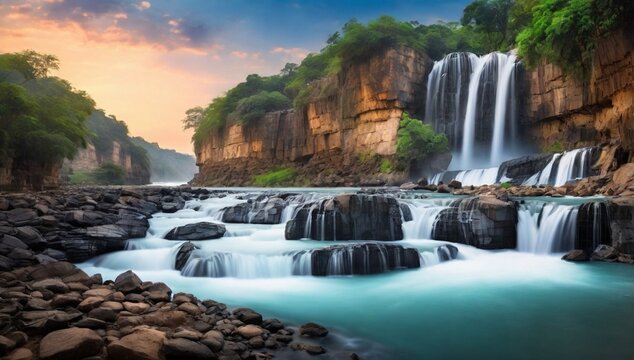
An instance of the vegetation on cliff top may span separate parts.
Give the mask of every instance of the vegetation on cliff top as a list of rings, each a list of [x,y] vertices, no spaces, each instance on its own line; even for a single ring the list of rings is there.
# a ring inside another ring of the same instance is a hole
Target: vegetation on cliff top
[[[396,152],[397,162],[396,166],[398,170],[404,170],[409,168],[412,164],[421,162],[436,154],[441,154],[449,151],[448,140],[445,134],[439,134],[435,133],[432,126],[412,117],[405,111],[402,115],[397,136],[397,147]]]
[[[387,48],[399,46],[407,46],[426,53],[436,61],[451,52],[466,51],[481,54],[493,51],[507,51],[517,47],[521,58],[533,65],[544,59],[560,66],[567,72],[580,78],[587,75],[593,51],[599,38],[617,27],[626,25],[634,16],[634,2],[629,0],[476,0],[465,7],[460,23],[438,23],[424,26],[416,21],[400,21],[388,16],[384,16],[364,24],[353,19],[344,25],[341,30],[330,35],[326,42],[326,46],[317,53],[309,54],[299,65],[290,63],[286,65],[279,75],[264,77],[254,74],[222,96],[216,98],[205,108],[199,107],[188,110],[184,123],[186,128],[196,129],[193,139],[197,148],[208,135],[222,129],[227,123],[236,122],[249,123],[261,118],[266,111],[279,110],[289,106],[290,101],[298,108],[304,106],[313,95],[314,81],[324,77],[335,75],[349,64],[361,62]]]

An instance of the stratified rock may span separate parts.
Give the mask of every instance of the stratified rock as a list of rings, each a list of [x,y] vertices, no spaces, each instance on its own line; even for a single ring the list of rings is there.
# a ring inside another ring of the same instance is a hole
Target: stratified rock
[[[24,208],[15,208],[17,209],[10,210],[5,213],[7,217],[7,221],[8,221],[15,226],[21,226],[26,225],[37,217],[36,211],[30,209]]]
[[[494,196],[480,196],[478,197],[460,199],[453,202],[450,208],[442,210],[437,217],[432,235],[433,239],[466,244],[485,249],[516,249],[517,235],[517,225],[518,217],[516,204],[511,201],[506,202],[498,199]]]
[[[222,210],[222,221],[226,223],[242,223],[265,224],[279,224],[281,221],[281,215],[287,203],[282,199],[277,197],[267,197],[263,195],[263,196],[245,203],[238,204],[234,206],[228,207]]]
[[[612,199],[609,203],[610,226],[612,245],[616,247],[619,251],[630,255],[634,255],[634,197],[620,197]]]
[[[309,337],[313,338],[324,337],[328,334],[328,330],[324,327],[318,324],[311,322],[310,322],[300,326],[299,331],[301,336]]]
[[[390,241],[403,239],[401,210],[398,201],[392,196],[356,194],[343,194],[322,200],[319,202],[302,205],[296,212],[294,218],[286,224],[285,237],[289,240],[295,240],[305,237],[318,240],[371,240]]]
[[[41,340],[39,353],[41,359],[61,360],[71,360],[84,358],[99,354],[102,350],[104,343],[100,336],[92,330],[79,328],[69,328],[52,332],[47,335]]]
[[[142,238],[146,236],[147,231],[149,228],[149,223],[146,216],[144,214],[132,212],[133,211],[120,210],[119,214],[120,220],[117,221],[116,224],[126,231],[128,238]]]
[[[48,244],[46,240],[42,236],[39,231],[32,227],[28,226],[24,226],[22,227],[17,227],[15,236],[21,240],[32,249],[37,250],[44,249]]]
[[[563,260],[570,261],[587,261],[590,259],[589,258],[585,251],[577,249],[576,250],[572,250],[565,254],[562,258]]]
[[[165,239],[170,240],[203,240],[216,239],[222,237],[226,231],[226,229],[224,225],[207,222],[198,222],[200,223],[188,224],[174,228],[165,235]]]

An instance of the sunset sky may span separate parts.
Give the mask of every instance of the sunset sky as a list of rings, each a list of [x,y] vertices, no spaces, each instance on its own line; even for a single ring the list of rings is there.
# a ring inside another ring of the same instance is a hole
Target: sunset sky
[[[87,91],[96,101],[98,107],[128,123],[131,135],[139,135],[166,148],[192,153],[191,132],[182,131],[180,120],[188,108],[209,103],[212,98],[221,94],[252,73],[267,75],[275,74],[288,62],[298,62],[310,52],[320,50],[329,34],[336,31],[351,18],[366,21],[382,15],[390,15],[402,20],[416,20],[422,23],[458,20],[468,0],[391,1],[385,0],[362,1],[328,0],[321,1],[227,0],[161,0],[139,1],[103,0],[38,0],[34,1],[0,0],[0,52],[14,52],[29,49],[58,56],[62,66],[56,75],[68,79],[75,87]]]

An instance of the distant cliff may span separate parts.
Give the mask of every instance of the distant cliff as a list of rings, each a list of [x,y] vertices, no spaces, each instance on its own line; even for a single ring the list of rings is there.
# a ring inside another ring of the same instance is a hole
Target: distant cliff
[[[193,156],[177,152],[174,150],[161,148],[157,143],[150,143],[140,137],[132,138],[133,143],[145,149],[149,158],[151,167],[151,174],[150,178],[151,182],[188,182],[193,178],[197,171],[196,162]]]
[[[80,150],[72,160],[65,162],[62,172],[62,176],[67,182],[69,176],[78,172],[83,172],[87,173],[95,170],[104,164],[111,163],[121,168],[125,171],[123,182],[127,184],[148,184],[150,180],[150,160],[145,150],[141,147],[135,144],[129,136],[126,124],[111,116],[107,116],[101,111],[94,111],[87,120],[87,125],[91,133],[86,148]]]
[[[321,79],[314,88],[307,104],[298,109],[268,113],[259,120],[249,125],[231,124],[205,139],[195,153],[200,171],[193,183],[203,185],[247,185],[253,183],[253,177],[277,167],[290,166],[298,169],[300,176],[296,185],[337,185],[390,182],[403,179],[403,174],[391,176],[381,173],[378,164],[381,158],[389,158],[396,153],[396,137],[402,112],[408,111],[414,115],[422,115],[426,90],[426,77],[431,69],[432,61],[428,56],[406,47],[390,49],[361,63],[351,65],[341,70],[338,75]]]

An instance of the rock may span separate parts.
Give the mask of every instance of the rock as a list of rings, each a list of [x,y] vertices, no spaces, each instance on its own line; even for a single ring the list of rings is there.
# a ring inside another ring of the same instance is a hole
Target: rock
[[[613,175],[612,181],[616,185],[626,185],[630,183],[634,180],[634,163],[628,163],[623,165],[617,169]]]
[[[437,186],[437,190],[435,190],[439,193],[451,193],[451,189],[445,184],[441,184]]]
[[[215,354],[206,346],[202,344],[182,338],[175,339],[168,339],[164,344],[163,351],[167,360],[176,359],[208,360],[217,358]]]
[[[211,330],[204,334],[204,335],[200,342],[210,348],[212,351],[217,352],[221,350],[223,346],[224,342],[224,335],[219,331],[215,330]]]
[[[21,226],[26,225],[37,217],[36,211],[30,209],[24,208],[15,208],[17,209],[10,210],[5,212],[8,221],[12,224],[16,226]]]
[[[172,290],[165,284],[161,282],[157,282],[152,284],[151,286],[146,289],[149,293],[148,298],[150,301],[157,302],[166,302],[171,300]]]
[[[265,330],[266,329],[272,333],[276,333],[279,330],[283,329],[284,327],[281,321],[277,319],[268,319],[263,321],[262,326]]]
[[[437,216],[435,225],[432,234],[432,239],[467,244],[483,249],[515,249],[517,244],[517,222],[518,216],[516,204],[511,201],[506,202],[498,199],[494,196],[483,196],[458,199],[452,203],[450,208],[442,210]]]
[[[200,248],[190,242],[188,242],[181,245],[178,250],[177,254],[175,258],[175,270],[182,270],[185,265],[189,259],[193,251]]]
[[[94,330],[99,329],[105,329],[108,325],[108,323],[102,320],[97,319],[88,317],[86,317],[73,324],[74,327],[92,329]]]
[[[416,190],[421,189],[421,186],[417,184],[410,182],[408,182],[401,185],[400,184],[400,189],[405,190]]]
[[[226,229],[224,225],[207,222],[198,222],[200,223],[188,224],[174,228],[165,235],[165,239],[170,240],[203,240],[216,239],[222,237],[226,231]]]
[[[262,323],[262,316],[258,313],[251,309],[247,308],[238,308],[233,311],[233,315],[239,320],[246,324],[261,325]]]
[[[587,261],[590,259],[589,258],[585,251],[577,249],[576,250],[572,250],[565,254],[562,258],[563,260],[570,261]]]
[[[96,355],[100,353],[104,344],[100,336],[92,330],[79,328],[69,328],[52,332],[48,334],[41,340],[39,353],[41,359],[69,360],[79,359]]]
[[[95,296],[91,297],[88,297],[84,299],[81,303],[77,305],[77,309],[85,313],[89,312],[93,309],[98,307],[104,302],[104,298]]]
[[[64,221],[70,224],[81,227],[97,226],[98,225],[104,224],[104,216],[100,213],[93,211],[73,210],[67,212],[64,216]]]
[[[608,245],[602,244],[597,247],[591,255],[591,259],[601,261],[613,262],[618,260],[619,252],[613,247]]]
[[[429,185],[427,178],[421,178],[415,183],[418,185],[422,188],[423,188]]]
[[[387,244],[368,243],[364,244],[338,245],[319,248],[307,251],[311,256],[311,275],[316,276],[341,275],[361,275],[381,273],[396,269],[409,268],[420,268],[420,259],[418,251],[412,248],[405,248],[399,245]],[[351,259],[341,262],[337,259]],[[295,256],[301,256],[305,253],[299,253]]]
[[[37,281],[31,284],[31,287],[36,290],[47,290],[51,291],[55,293],[66,293],[69,291],[69,287],[62,281],[58,278],[51,278],[49,279]]]
[[[109,344],[107,349],[110,358],[115,359],[154,360],[158,360],[162,359],[161,349],[166,338],[164,333],[153,329],[145,329],[141,328],[128,335],[123,337],[119,340]]]
[[[141,303],[123,302],[123,307],[128,311],[134,314],[141,314],[148,310],[150,308],[150,304]]]
[[[130,211],[120,210],[119,215],[121,219],[115,223],[127,232],[128,238],[142,238],[146,236],[147,231],[149,228],[149,223],[146,216],[139,213],[135,213]]]
[[[402,220],[400,205],[395,198],[385,195],[344,194],[323,199],[315,203],[307,203],[298,208],[293,219],[286,224],[285,235],[287,240],[298,240],[308,235],[309,238],[319,240],[369,240],[390,241],[403,239]],[[306,234],[306,223],[311,223]]]
[[[90,238],[94,239],[113,240],[117,240],[122,241],[128,239],[128,234],[124,229],[117,225],[111,224],[103,225],[90,227],[86,229],[86,235]]]
[[[617,248],[620,252],[631,255],[634,255],[634,197],[620,197],[609,200],[609,204],[611,244]]]
[[[177,331],[171,336],[174,338],[182,338],[194,341],[198,341],[202,338],[202,334],[199,332],[187,329],[177,329]]]
[[[18,238],[32,249],[36,250],[40,250],[45,248],[48,244],[46,240],[42,236],[35,228],[28,226],[21,227],[16,227],[16,237]]]
[[[293,343],[291,344],[290,345],[291,349],[298,351],[305,351],[310,354],[313,355],[318,355],[326,353],[326,350],[322,347],[318,345],[303,343]]]
[[[315,323],[310,322],[303,325],[301,325],[299,329],[300,335],[311,338],[324,337],[328,334],[328,330],[322,326]]]
[[[4,336],[0,335],[0,355],[6,354],[12,350],[17,346],[16,342]]]
[[[3,359],[7,360],[32,360],[35,358],[31,350],[27,348],[19,348],[10,353],[10,354]]]
[[[258,326],[249,324],[249,325],[242,326],[237,328],[237,331],[240,335],[241,336],[246,339],[250,339],[257,336],[257,337],[261,336],[264,332],[264,330]]]
[[[114,285],[117,290],[125,293],[136,292],[140,292],[142,288],[142,282],[136,274],[130,270],[129,270],[117,276],[115,280]]]
[[[286,202],[282,199],[278,197],[268,197],[262,194],[262,196],[250,202],[238,204],[234,206],[225,208],[222,211],[222,222],[229,223],[242,223],[265,224],[279,224],[281,221],[281,216],[283,211],[286,206]]]
[[[462,187],[462,183],[460,181],[453,179],[455,180],[450,181],[449,184],[447,184],[448,187],[454,189],[461,189]]]

